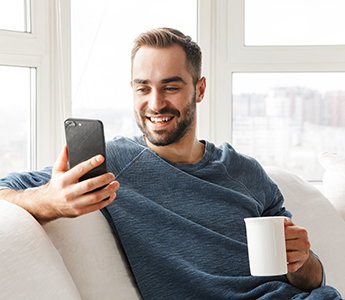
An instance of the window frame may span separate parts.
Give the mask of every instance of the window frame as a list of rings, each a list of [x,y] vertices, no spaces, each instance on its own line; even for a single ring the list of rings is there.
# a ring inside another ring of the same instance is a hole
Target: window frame
[[[252,73],[261,72],[345,72],[345,45],[323,46],[244,46],[244,36],[245,0],[199,0],[199,43],[203,52],[203,73],[208,80],[206,97],[200,106],[199,113],[199,136],[218,144],[225,141],[232,142],[232,74],[240,72]]]
[[[35,91],[36,100],[32,106],[30,125],[31,129],[30,145],[31,151],[31,169],[40,169],[54,162],[63,145],[63,119],[69,114],[71,97],[70,84],[71,79],[70,72],[70,0],[54,0],[50,1],[40,0],[31,0],[31,33],[0,30],[0,65],[36,68]],[[60,100],[63,95],[63,106]],[[58,67],[63,71],[57,72]],[[61,59],[56,59],[58,54]]]

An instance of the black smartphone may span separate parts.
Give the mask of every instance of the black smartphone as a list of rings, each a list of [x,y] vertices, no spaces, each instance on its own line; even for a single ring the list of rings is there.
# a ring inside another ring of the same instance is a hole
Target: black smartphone
[[[107,173],[107,168],[106,151],[103,124],[100,120],[90,119],[69,118],[64,121],[69,164],[69,167],[72,168],[78,164],[100,154],[104,156],[104,162],[99,166],[91,170],[80,178],[79,181],[81,181]],[[101,187],[93,191],[101,189],[105,187]]]

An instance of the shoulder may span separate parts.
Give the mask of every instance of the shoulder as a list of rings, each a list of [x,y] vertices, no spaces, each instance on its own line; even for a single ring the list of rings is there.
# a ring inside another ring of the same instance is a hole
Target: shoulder
[[[244,173],[249,169],[253,172],[253,170],[264,171],[259,162],[252,157],[246,155],[236,151],[229,143],[225,142],[218,146],[214,146],[214,152],[213,159],[220,162],[225,165],[228,170],[237,177]]]
[[[131,138],[119,136],[115,136],[112,140],[106,142],[107,152],[107,153],[118,152],[126,151],[135,152],[142,151],[142,150],[147,147],[145,145],[141,143],[141,138],[140,136],[136,136]]]
[[[283,202],[283,198],[278,187],[271,179],[266,172],[261,164],[254,158],[238,152],[230,145],[228,143],[224,143],[215,148],[215,159],[224,165],[230,178],[242,184],[256,199],[264,204],[265,209],[269,210],[269,214],[281,214],[285,212],[285,210],[280,208]]]
[[[141,137],[135,137],[131,138],[118,136],[111,140],[112,141],[107,141],[106,146],[107,160],[109,171],[116,175],[139,156],[148,149],[146,145],[142,141]]]
[[[261,181],[266,181],[270,179],[264,169],[258,161],[252,157],[236,151],[229,143],[224,143],[217,147],[215,153],[218,153],[218,157],[227,169],[230,176],[240,181],[244,182]]]

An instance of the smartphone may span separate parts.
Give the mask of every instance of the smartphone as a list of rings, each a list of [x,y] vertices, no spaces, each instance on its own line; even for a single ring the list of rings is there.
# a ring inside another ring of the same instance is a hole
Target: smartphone
[[[107,173],[107,168],[106,149],[105,144],[103,124],[100,120],[90,119],[83,119],[69,118],[64,121],[69,164],[69,167],[72,168],[78,164],[100,154],[104,156],[104,162],[99,166],[91,170],[80,178],[79,181],[81,181]],[[104,186],[92,191],[92,192],[104,188]]]

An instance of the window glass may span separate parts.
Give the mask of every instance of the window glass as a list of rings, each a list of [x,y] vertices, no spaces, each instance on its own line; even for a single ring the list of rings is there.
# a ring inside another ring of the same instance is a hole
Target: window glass
[[[308,180],[321,180],[324,170],[318,162],[318,154],[325,151],[345,152],[345,89],[343,83],[345,79],[345,73],[234,73],[233,78],[233,145],[238,151],[254,157],[263,165],[273,165],[287,169],[299,175]]]
[[[31,20],[30,15],[30,0],[0,0],[0,30],[7,30],[14,31],[29,32],[31,31],[30,26]]]
[[[345,10],[345,1],[341,0],[288,0],[245,0],[245,45],[252,46],[256,45],[261,46],[275,45],[279,46],[286,45],[345,45],[345,36],[342,31],[345,26],[345,19],[342,14]]]
[[[133,116],[132,99],[132,91],[130,85],[130,76],[131,64],[130,57],[133,41],[137,35],[152,28],[163,27],[173,27],[189,35],[195,40],[197,35],[197,0],[147,0],[115,1],[101,0],[97,1],[85,0],[75,0],[71,2],[72,26],[72,112],[74,116],[79,117],[97,118],[103,120],[106,139],[110,139],[117,135],[131,136],[139,133]]]
[[[31,107],[31,85],[32,69],[24,67],[18,67],[0,66],[0,80],[1,82],[0,97],[0,177],[1,177],[12,171],[24,171],[30,169],[31,141],[31,135],[30,131],[32,127],[30,123]]]

